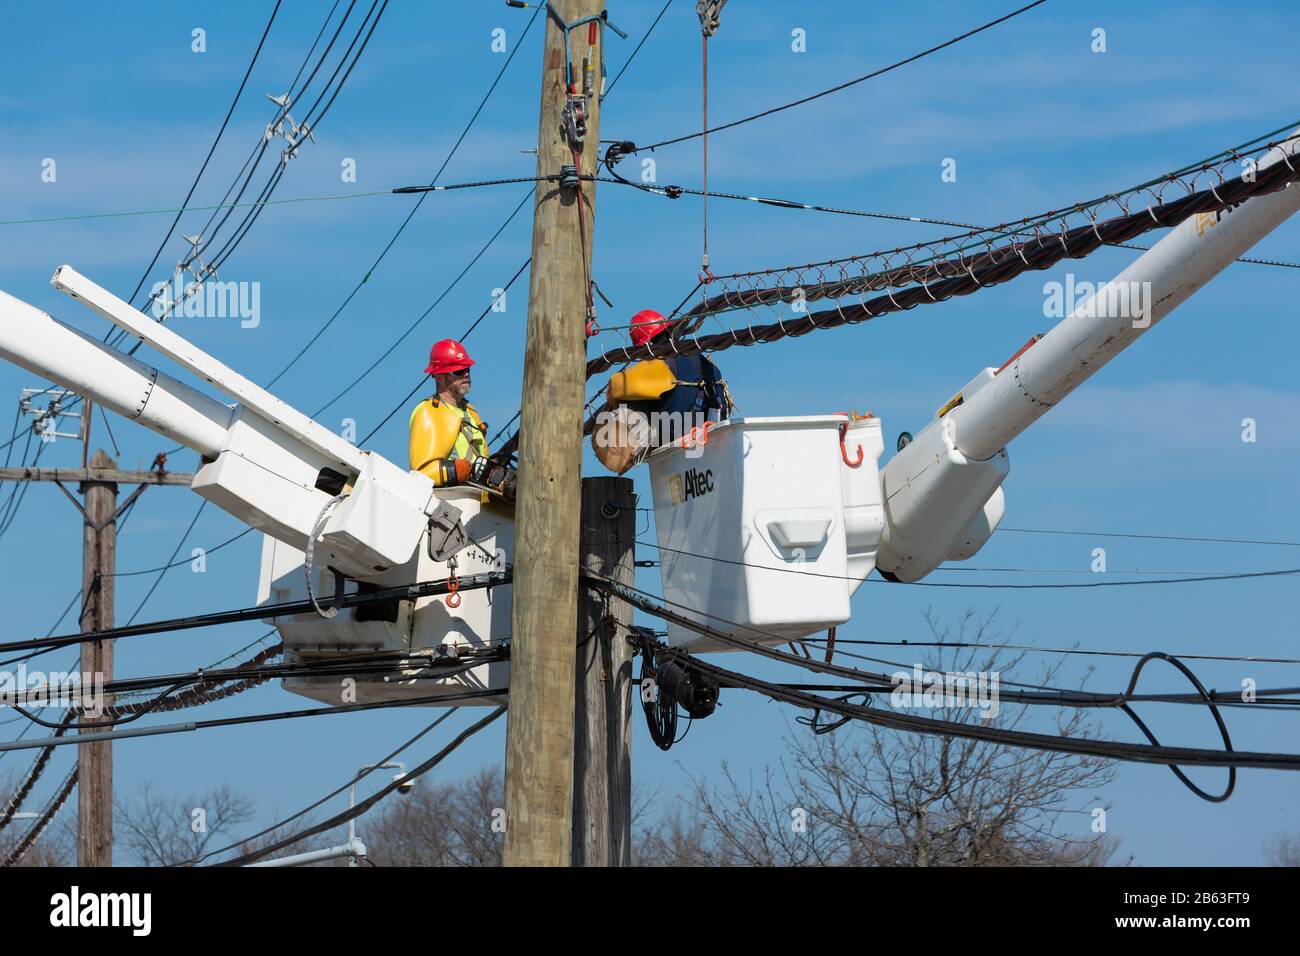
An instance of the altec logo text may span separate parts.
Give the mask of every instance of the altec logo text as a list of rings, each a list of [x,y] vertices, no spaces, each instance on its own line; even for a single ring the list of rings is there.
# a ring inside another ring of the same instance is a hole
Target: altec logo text
[[[669,480],[670,497],[673,505],[677,505],[694,498],[700,497],[715,490],[713,473],[711,469],[700,471],[693,469],[688,469],[684,474],[671,476]]]

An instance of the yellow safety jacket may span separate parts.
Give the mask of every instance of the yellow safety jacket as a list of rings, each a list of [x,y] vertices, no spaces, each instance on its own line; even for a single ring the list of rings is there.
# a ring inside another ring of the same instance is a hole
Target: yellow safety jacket
[[[412,412],[409,423],[410,432],[409,453],[410,468],[419,471],[437,482],[440,462],[447,460],[470,459],[487,456],[486,426],[472,405],[467,404],[463,409],[443,401],[435,396],[421,402]]]

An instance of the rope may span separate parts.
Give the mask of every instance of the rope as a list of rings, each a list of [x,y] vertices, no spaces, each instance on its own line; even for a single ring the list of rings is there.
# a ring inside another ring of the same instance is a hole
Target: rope
[[[708,124],[708,45],[709,33],[706,28],[702,33],[702,106],[703,128],[703,244],[701,267],[701,282],[705,282],[710,273],[708,242]],[[704,14],[701,14],[702,27],[704,23]]]

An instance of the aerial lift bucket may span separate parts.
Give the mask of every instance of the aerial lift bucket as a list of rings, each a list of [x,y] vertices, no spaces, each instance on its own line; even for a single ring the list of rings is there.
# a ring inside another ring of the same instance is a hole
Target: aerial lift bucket
[[[846,622],[850,616],[850,597],[875,566],[875,552],[883,530],[878,463],[883,447],[879,420],[871,417],[853,420],[844,414],[800,417],[738,418],[702,427],[649,455],[663,592],[671,608],[709,626],[747,640],[779,645]],[[677,625],[669,625],[669,642],[693,650],[726,650],[735,648]]]

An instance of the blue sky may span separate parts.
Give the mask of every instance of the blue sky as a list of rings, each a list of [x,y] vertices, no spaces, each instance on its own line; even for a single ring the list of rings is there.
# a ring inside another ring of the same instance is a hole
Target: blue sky
[[[1151,177],[1300,118],[1294,51],[1300,31],[1292,4],[1260,1],[1225,13],[1222,4],[1051,3],[881,79],[712,137],[711,186],[851,208],[994,223],[1061,206]],[[1006,526],[1300,541],[1293,487],[1300,456],[1293,307],[1300,271],[1236,264],[1012,446]],[[0,103],[0,220],[177,207],[200,166],[270,12],[270,2],[51,4],[7,10]],[[745,415],[806,414],[870,407],[889,435],[920,428],[938,406],[985,365],[997,366],[1031,334],[1045,330],[1042,284],[1072,270],[1081,281],[1110,278],[1136,254],[1114,249],[947,304],[718,358]],[[531,14],[485,0],[450,5],[393,0],[355,73],[279,187],[277,198],[349,194],[429,181],[500,66],[491,31],[503,27],[512,49]],[[1294,577],[1170,587],[1013,591],[862,587],[841,637],[923,640],[926,607],[949,619],[966,607],[994,610],[1017,638],[1046,646],[1296,657]],[[710,114],[715,124],[827,87],[930,46],[1014,8],[991,0],[883,5],[750,0],[729,5],[710,51]],[[223,270],[221,278],[261,282],[262,324],[250,330],[228,320],[178,320],[177,330],[256,381],[266,382],[345,299],[416,200],[384,196],[269,207]],[[266,822],[312,801],[433,719],[428,711],[387,711],[122,742],[114,749],[118,788],[131,793],[146,777],[179,794],[226,782],[256,798]],[[445,288],[527,192],[518,185],[432,195],[341,317],[275,389],[280,397],[310,414],[379,355]],[[1254,864],[1270,834],[1300,829],[1297,775],[1244,771],[1228,804],[1199,802],[1162,767],[1129,766],[1106,793],[1111,831],[1140,864]],[[694,286],[700,251],[701,203],[600,186],[593,276],[616,305],[601,320],[619,325],[640,308],[672,309]],[[101,336],[105,326],[49,287],[49,274],[65,261],[122,296],[131,291],[171,220],[168,214],[0,226],[0,288]],[[1240,571],[1295,567],[1300,549],[1001,533],[969,564],[1057,573],[935,574],[932,581],[1084,581],[1094,547],[1104,546],[1113,571]],[[709,249],[718,274],[865,252],[945,235],[945,228],[713,201]],[[0,545],[8,640],[44,633],[79,587],[80,520],[55,487],[34,486]],[[699,129],[699,26],[689,0],[676,0],[604,106],[601,135],[646,143]],[[530,253],[526,209],[412,336],[319,421],[338,431],[350,417],[363,436],[416,384],[431,340],[462,332]],[[635,778],[671,797],[722,761],[753,772],[779,758],[789,711],[737,693],[667,756],[636,726]],[[535,26],[444,176],[444,182],[532,175],[541,33]],[[329,5],[286,3],[193,202],[216,203],[271,116],[264,93],[284,93]],[[478,362],[473,400],[490,423],[505,423],[518,406],[526,296],[524,279],[466,343]],[[141,613],[142,620],[248,605],[255,597],[259,543],[251,536],[209,557],[206,574],[172,571]],[[118,642],[119,676],[186,670],[218,659],[261,633],[251,624]],[[121,570],[164,564],[199,505],[185,489],[148,489],[119,540]],[[1236,711],[1227,715],[1238,749],[1296,750],[1292,715]],[[1296,685],[1296,666],[1196,663],[1206,686]],[[1199,709],[1164,708],[1149,721],[1166,743],[1215,746],[1213,722]],[[661,7],[660,0],[619,0],[609,14],[632,38],[609,41],[612,77]],[[112,424],[123,467],[146,467],[167,442],[118,418]],[[655,153],[659,183],[700,184],[699,141]],[[1070,659],[1059,681],[1122,687],[1130,666],[1120,659]],[[271,685],[206,709],[214,716],[298,707],[303,701]],[[448,778],[502,758],[502,721],[445,764]],[[182,550],[219,543],[241,529],[234,519],[208,507]],[[149,279],[164,280],[207,212],[188,213]],[[1300,223],[1287,223],[1256,248],[1258,256],[1300,259]],[[133,611],[153,580],[149,575],[119,579],[118,619]],[[377,433],[371,447],[403,460],[405,413]],[[35,377],[1,365],[0,400],[13,403]],[[61,750],[34,797],[43,802],[75,756]],[[79,465],[80,446],[66,441],[47,450],[41,464]],[[1142,689],[1183,691],[1174,674],[1151,670]],[[1118,739],[1139,739],[1118,715],[1103,722]],[[766,675],[780,670],[735,656],[724,663]],[[26,769],[29,754],[0,759],[0,773]],[[1242,443],[1240,421],[1257,419],[1258,442]],[[957,181],[941,182],[941,161],[957,159]],[[57,160],[57,182],[41,182],[44,158]],[[191,52],[191,30],[202,27],[208,51]],[[357,182],[341,182],[341,162],[356,160]],[[807,52],[791,51],[793,29],[806,30]],[[1096,27],[1106,30],[1107,52],[1090,51]],[[1200,771],[1194,778],[1213,788],[1223,774]]]

